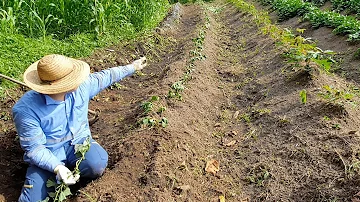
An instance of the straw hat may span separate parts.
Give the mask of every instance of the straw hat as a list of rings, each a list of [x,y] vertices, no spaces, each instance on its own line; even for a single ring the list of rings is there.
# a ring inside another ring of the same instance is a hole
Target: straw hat
[[[78,87],[88,76],[90,72],[90,68],[88,64],[82,61],[70,58],[62,55],[53,54],[45,56],[28,67],[24,74],[24,82],[32,89],[38,92],[45,94],[55,94],[69,91],[74,89]]]

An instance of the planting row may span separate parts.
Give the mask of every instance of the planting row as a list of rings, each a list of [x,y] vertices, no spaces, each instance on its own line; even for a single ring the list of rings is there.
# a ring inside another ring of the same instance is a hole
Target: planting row
[[[277,41],[281,50],[283,50],[283,55],[288,63],[290,68],[289,70],[300,72],[298,71],[306,72],[311,76],[317,76],[317,74],[323,72],[327,73],[331,72],[332,63],[336,63],[336,61],[332,59],[333,51],[329,50],[324,51],[319,48],[309,39],[303,38],[300,34],[305,30],[297,29],[298,34],[294,34],[289,30],[285,29],[281,29],[271,23],[269,16],[264,12],[259,12],[253,5],[249,4],[242,0],[228,0],[235,4],[239,9],[252,15],[256,24],[262,29],[263,34],[268,34]],[[347,89],[337,89],[326,84],[318,95],[328,104],[339,107],[339,109],[344,110],[344,105],[348,104],[352,106],[357,106],[358,103],[354,100],[356,96],[357,100],[360,96],[360,90],[355,86],[351,86]],[[307,101],[307,94],[306,90],[303,90],[299,93],[300,97],[300,101],[305,105]]]
[[[194,44],[194,49],[189,52],[190,57],[185,68],[185,71],[180,79],[171,85],[166,98],[169,102],[174,99],[179,101],[183,100],[182,94],[188,81],[192,78],[191,74],[195,69],[195,61],[201,60],[205,60],[206,56],[202,52],[204,48],[203,46],[205,38],[205,34],[206,30],[210,25],[210,21],[209,17],[205,13],[206,17],[206,21],[204,26],[200,30],[197,37],[193,38],[192,40]],[[165,128],[168,124],[167,118],[163,116],[163,112],[165,112],[166,108],[165,106],[161,104],[159,96],[152,96],[150,100],[143,102],[141,105],[143,112],[140,119],[137,124],[144,128],[156,128],[161,127]]]

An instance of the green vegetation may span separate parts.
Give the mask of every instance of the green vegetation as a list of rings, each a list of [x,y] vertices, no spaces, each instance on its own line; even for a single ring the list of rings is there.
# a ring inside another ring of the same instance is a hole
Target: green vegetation
[[[302,70],[306,71],[310,73],[315,72],[319,69],[321,69],[328,73],[331,69],[331,65],[335,62],[331,56],[336,53],[332,52],[334,51],[326,50],[324,51],[317,47],[315,43],[309,39],[305,38],[300,35],[296,35],[287,29],[282,29],[273,24],[272,23],[267,13],[265,12],[259,12],[253,5],[249,4],[244,1],[240,0],[228,0],[234,3],[237,7],[246,12],[254,16],[254,22],[259,26],[262,31],[264,35],[270,35],[277,43],[283,51],[288,63],[289,63],[292,70]],[[296,31],[301,34],[305,30],[299,29]],[[279,1],[283,1],[281,0],[276,1],[280,5]]]
[[[189,3],[202,2],[200,1],[210,2],[214,0],[169,0],[170,3],[174,3],[179,2],[183,4]]]
[[[358,0],[331,0],[333,10],[339,11],[348,10],[350,13],[355,14],[359,14],[360,12],[360,1]]]
[[[299,96],[300,94],[300,99],[302,104],[306,104],[307,100],[307,91],[304,89],[300,91]]]
[[[54,53],[61,54],[76,58],[83,57],[90,55],[95,48],[101,47],[127,39],[132,39],[155,27],[165,16],[169,7],[169,2],[166,0],[143,0],[139,1],[131,0],[82,0],[78,1],[72,0],[0,0],[0,56],[0,73],[19,79],[24,70],[29,65],[47,54]]]
[[[142,115],[146,117],[141,117],[141,119],[138,123],[142,126],[149,128],[152,128],[156,126],[161,126],[164,128],[168,125],[168,121],[165,117],[161,117],[164,111],[165,112],[166,111],[166,107],[162,106],[159,102],[161,97],[157,96],[152,96],[149,101],[144,102],[140,105],[143,111]]]
[[[271,175],[269,171],[264,166],[260,166],[250,171],[249,176],[246,177],[247,180],[251,183],[253,183],[257,185],[258,186],[264,186],[264,181],[271,177]]]
[[[310,21],[313,26],[316,27],[325,26],[334,28],[334,34],[340,34],[344,35],[348,34],[348,41],[356,41],[360,40],[360,22],[356,18],[352,16],[348,16],[340,14],[334,11],[323,11],[312,3],[306,2],[302,0],[277,0],[273,1],[269,0],[259,0],[262,4],[267,5],[271,5],[273,9],[277,11],[280,20],[285,20],[295,16],[303,16],[303,19]],[[353,7],[360,6],[360,2],[358,1],[352,1]]]
[[[46,202],[50,201],[50,197],[54,202],[61,202],[65,200],[68,196],[72,195],[69,186],[62,182],[58,184],[53,180],[52,179],[48,179],[46,186],[49,188],[54,187],[55,191],[53,192],[49,192],[49,197],[48,197],[44,200],[41,202]],[[75,147],[75,154],[80,157],[76,162],[75,168],[72,172],[73,175],[80,175],[79,164],[85,159],[85,155],[88,150],[89,150],[91,145],[90,140],[90,138],[88,138],[82,143],[84,144],[76,144]]]
[[[288,30],[286,28],[283,33],[284,37],[282,39],[282,43],[285,48],[284,56],[288,59],[288,63],[292,64],[292,69],[303,70],[311,73],[319,68],[326,72],[331,72],[331,65],[337,62],[330,57],[336,53],[328,49],[324,51],[317,47],[315,43],[310,39],[304,38],[299,35],[297,36]],[[302,33],[305,30],[297,29],[298,32]]]
[[[358,96],[356,91],[347,89],[348,90],[340,90],[335,88],[331,86],[326,85],[324,86],[323,87],[324,91],[319,93],[319,96],[323,98],[326,102],[342,107],[346,104],[351,104],[352,106],[356,106],[356,101],[355,103],[354,98]]]
[[[182,100],[182,97],[181,92],[185,89],[184,82],[185,84],[184,80],[179,80],[181,81],[178,81],[172,84],[171,88],[168,93],[168,98],[177,98],[178,100]]]

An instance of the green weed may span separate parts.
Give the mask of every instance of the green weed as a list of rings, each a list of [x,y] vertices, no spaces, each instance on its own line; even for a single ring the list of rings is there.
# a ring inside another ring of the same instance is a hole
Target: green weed
[[[251,183],[253,183],[260,187],[260,186],[264,186],[264,181],[268,179],[271,175],[270,173],[265,167],[261,166],[253,170],[251,170],[249,176],[246,177],[247,180]]]
[[[245,113],[243,115],[242,113],[239,117],[247,123],[250,123],[251,121],[251,116],[249,114]]]

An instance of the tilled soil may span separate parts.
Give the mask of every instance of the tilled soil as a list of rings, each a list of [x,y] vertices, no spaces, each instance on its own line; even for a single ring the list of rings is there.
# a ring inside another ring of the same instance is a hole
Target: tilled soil
[[[324,84],[342,88],[357,84],[336,76],[320,74],[315,77],[284,71],[287,66],[274,40],[262,34],[250,15],[240,11],[229,3],[219,0],[209,4],[195,4],[182,6],[180,21],[171,29],[157,29],[156,33],[138,40],[97,51],[92,57],[84,58],[96,72],[108,67],[125,64],[135,56],[147,55],[149,65],[140,73],[127,78],[98,95],[90,103],[91,109],[100,111],[100,119],[91,126],[93,136],[109,153],[109,166],[102,177],[82,187],[70,201],[219,201],[219,196],[224,196],[227,201],[349,201],[360,190],[358,170],[359,152],[359,126],[358,109],[347,105],[340,107],[321,100],[318,95]],[[1,103],[1,122],[3,129],[0,139],[3,143],[0,147],[0,182],[0,201],[16,201],[22,185],[26,167],[21,160],[22,152],[16,140],[16,134],[9,113],[18,96],[8,93],[12,98]],[[149,128],[140,124],[145,115],[141,105],[153,96],[160,97],[153,108],[166,107],[166,112],[150,114],[159,119],[165,116],[169,123],[165,128],[158,126]],[[194,69],[182,95],[182,100],[167,97],[172,85],[184,77],[185,68],[192,64]],[[206,58],[192,62],[195,38],[199,36],[202,30],[206,31],[202,53]],[[216,174],[205,172],[205,164],[212,159],[219,161],[220,169]],[[305,105],[300,102],[299,92],[304,89],[308,92],[308,101]]]

